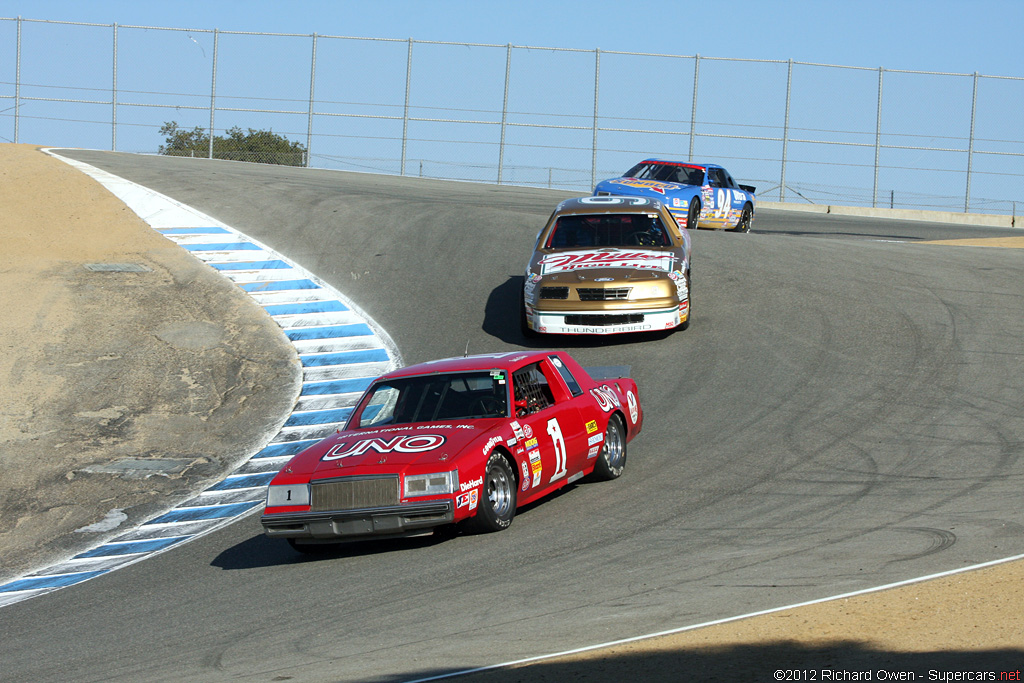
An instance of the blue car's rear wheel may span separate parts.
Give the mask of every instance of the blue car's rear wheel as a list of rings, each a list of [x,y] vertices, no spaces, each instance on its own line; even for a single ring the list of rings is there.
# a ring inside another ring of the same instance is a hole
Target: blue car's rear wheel
[[[744,207],[742,211],[741,216],[737,224],[731,231],[745,233],[749,232],[751,227],[753,210],[752,206],[748,203]]]

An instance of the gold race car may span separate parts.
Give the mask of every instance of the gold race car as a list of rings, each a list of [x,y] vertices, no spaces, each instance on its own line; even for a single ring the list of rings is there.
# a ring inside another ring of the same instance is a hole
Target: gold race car
[[[686,328],[690,320],[690,237],[685,227],[678,224],[662,201],[648,197],[598,196],[564,200],[558,205],[539,234],[532,258],[527,265],[521,303],[522,334],[529,336],[546,333],[598,335]]]

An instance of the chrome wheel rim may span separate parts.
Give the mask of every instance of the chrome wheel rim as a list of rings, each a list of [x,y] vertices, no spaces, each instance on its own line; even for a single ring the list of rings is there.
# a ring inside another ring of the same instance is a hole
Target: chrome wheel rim
[[[506,472],[498,469],[489,477],[487,495],[494,512],[498,517],[503,518],[508,515],[511,508],[512,492],[511,484]]]
[[[624,450],[622,436],[621,432],[617,425],[610,422],[607,432],[605,441],[604,456],[606,461],[610,468],[615,469],[622,467],[624,459]]]

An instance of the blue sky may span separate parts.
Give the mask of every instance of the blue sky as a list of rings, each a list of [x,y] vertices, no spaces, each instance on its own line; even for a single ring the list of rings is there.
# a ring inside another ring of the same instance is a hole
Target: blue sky
[[[715,160],[782,199],[874,205],[881,198],[913,208],[963,207],[992,212],[1016,211],[1024,184],[1020,111],[1024,110],[1024,0],[870,0],[680,1],[576,0],[370,0],[0,0],[0,19],[25,18],[20,73],[20,116],[15,118],[14,21],[0,21],[0,140],[152,153],[163,140],[158,131],[165,121],[196,127],[269,129],[309,145],[311,165],[340,169],[579,188],[633,165],[638,155]],[[549,50],[515,50],[506,82],[506,50],[465,43],[709,57],[698,60]],[[381,38],[389,41],[319,40],[314,88],[310,86],[312,41],[238,32]],[[191,29],[182,31],[118,30],[116,60],[111,60],[113,31],[47,22]],[[210,122],[214,29],[222,31],[216,68],[216,122]],[[111,75],[117,82],[116,126],[109,106]],[[405,39],[417,41],[408,78]],[[797,61],[788,93],[786,59]],[[316,117],[307,114],[312,89],[316,89]],[[502,121],[504,84],[510,128]],[[826,70],[809,63],[852,67]],[[594,68],[600,66],[598,103]]]
[[[1024,4],[1021,0],[929,1],[907,0],[784,0],[692,1],[596,0],[495,2],[487,0],[289,0],[176,0],[170,3],[145,0],[0,0],[0,16],[7,17],[237,31],[298,33],[562,47],[758,59],[785,59],[843,65],[1024,77],[1024,50],[1019,33],[1024,25]]]

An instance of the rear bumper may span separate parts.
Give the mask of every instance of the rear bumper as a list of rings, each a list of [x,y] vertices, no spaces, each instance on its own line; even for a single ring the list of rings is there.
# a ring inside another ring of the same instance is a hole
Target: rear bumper
[[[270,537],[300,539],[344,539],[407,534],[449,524],[454,522],[454,508],[451,500],[443,500],[392,507],[355,510],[307,513],[265,514],[260,518],[265,534]]]

